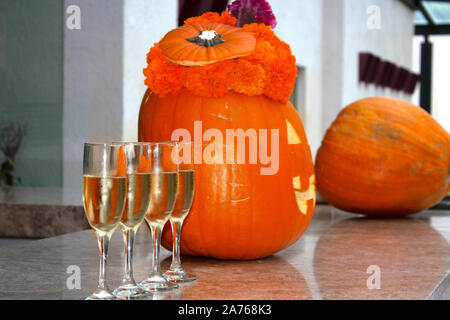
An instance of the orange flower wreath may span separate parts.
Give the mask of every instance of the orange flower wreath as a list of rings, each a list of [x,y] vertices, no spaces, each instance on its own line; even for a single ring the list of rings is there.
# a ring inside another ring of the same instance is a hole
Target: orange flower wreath
[[[287,102],[293,89],[297,75],[297,69],[295,63],[295,58],[292,54],[289,45],[278,38],[274,33],[271,27],[262,23],[243,24],[243,29],[254,34],[256,41],[256,46],[253,52],[246,56],[214,63],[204,66],[184,66],[173,63],[166,59],[159,48],[159,43],[155,43],[147,55],[148,66],[143,71],[146,78],[145,83],[152,91],[161,97],[178,93],[184,88],[190,90],[193,94],[210,97],[218,97],[225,94],[230,90],[251,96],[263,94],[272,99],[283,103]],[[184,25],[199,23],[219,23],[236,26],[236,19],[227,12],[220,14],[213,12],[209,12],[200,16],[187,19]]]

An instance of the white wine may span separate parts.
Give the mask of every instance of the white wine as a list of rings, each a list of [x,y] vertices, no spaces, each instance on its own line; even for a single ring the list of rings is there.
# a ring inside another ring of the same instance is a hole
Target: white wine
[[[151,174],[150,185],[151,183],[150,194],[150,205],[145,217],[146,221],[150,224],[156,224],[162,228],[167,221],[170,214],[173,210],[175,203],[177,192],[177,187],[178,179],[177,172],[156,172]]]
[[[150,197],[151,173],[134,173],[132,174],[128,174],[128,186],[127,199],[125,207],[120,224],[123,229],[130,229],[137,228],[142,222],[144,218],[149,206]]]
[[[174,209],[172,213],[170,218],[176,220],[183,221],[189,212],[192,203],[194,192],[194,178],[195,174],[194,170],[180,170],[178,173],[178,192]]]
[[[105,177],[85,175],[83,177],[83,199],[86,215],[90,225],[96,231],[105,235],[112,234],[119,223],[125,206],[127,190],[127,182],[125,177]]]

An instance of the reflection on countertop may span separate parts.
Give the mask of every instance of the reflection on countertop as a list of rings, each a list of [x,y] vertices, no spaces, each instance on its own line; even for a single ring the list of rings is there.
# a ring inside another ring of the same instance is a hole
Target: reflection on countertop
[[[198,257],[182,257],[184,267],[198,276],[198,281],[173,291],[150,297],[154,299],[427,299],[450,270],[450,211],[431,210],[403,219],[369,219],[343,212],[326,205],[318,205],[309,228],[299,241],[292,246],[268,258],[250,261],[227,261]],[[0,299],[81,299],[96,287],[98,255],[96,240],[92,231],[83,231],[12,247],[0,248]],[[145,277],[151,266],[151,244],[149,232],[144,224],[137,234],[135,258],[135,278],[139,280]],[[119,285],[122,274],[123,249],[121,233],[116,231],[112,239],[108,264],[108,280],[111,288]],[[78,265],[81,271],[81,289],[68,290],[66,268],[71,265]],[[378,266],[380,271],[380,289],[369,289],[367,283],[373,272],[366,273],[370,266]],[[170,265],[170,252],[162,249],[163,269]]]
[[[417,219],[397,219],[390,221],[359,218],[351,218],[336,223],[327,228],[316,244],[313,263],[317,282],[323,298],[330,299],[357,297],[363,299],[394,299],[400,296],[404,299],[424,298],[429,295],[442,278],[448,268],[449,243],[427,222]],[[380,290],[361,290],[360,286],[365,285],[370,275],[374,273],[375,269],[379,270],[380,278]]]

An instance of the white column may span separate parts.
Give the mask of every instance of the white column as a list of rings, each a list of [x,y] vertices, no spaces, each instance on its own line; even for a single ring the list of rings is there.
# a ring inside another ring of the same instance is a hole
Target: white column
[[[123,72],[123,0],[64,0],[64,49],[63,62],[64,66],[63,79],[63,186],[67,188],[81,188],[81,183],[83,148],[83,143],[90,141],[103,141],[122,140],[123,96],[122,86]],[[65,12],[69,5],[77,5],[80,9],[80,29],[68,29],[66,22],[70,15]]]
[[[277,19],[278,24],[274,30],[275,34],[282,40],[289,44],[293,53],[295,56],[297,65],[301,66],[302,72],[305,72],[301,76],[300,80],[305,82],[301,85],[305,91],[297,93],[303,97],[304,105],[298,105],[296,106],[302,119],[313,156],[320,145],[322,134],[322,88],[322,11],[323,1],[319,0],[271,0],[270,4]]]
[[[414,28],[414,11],[400,1],[384,0],[346,0],[344,4],[344,51],[342,63],[345,67],[342,79],[343,86],[342,107],[361,98],[373,96],[388,96],[411,101],[412,96],[401,91],[397,91],[372,84],[367,85],[358,82],[358,56],[360,52],[370,52],[385,60],[391,61],[397,65],[412,70],[412,54],[413,50],[412,43]],[[379,25],[372,23],[379,18]]]
[[[344,19],[346,19],[344,12],[345,1],[339,0],[330,1],[324,0],[322,15],[323,13],[322,46],[322,86],[321,90],[322,100],[322,115],[320,141],[322,139],[327,129],[333,121],[342,107],[342,99],[344,87],[343,82],[343,74],[347,68],[344,62],[343,52],[344,34]],[[358,73],[355,73],[354,77],[358,77]]]
[[[155,42],[157,42],[169,31],[177,26],[178,0],[148,0],[144,1],[140,0],[126,0],[124,4],[124,26],[123,77],[123,139],[127,141],[133,141],[137,140],[137,129],[138,115],[141,101],[146,89],[144,82],[145,78],[142,71],[147,66],[146,55]]]
[[[176,27],[178,8],[178,0],[64,0],[65,20],[70,19],[71,13],[66,13],[68,6],[75,5],[80,8],[81,18],[80,29],[69,29],[64,21],[64,94],[63,129],[63,185],[67,188],[81,188],[82,156],[83,143],[90,141],[133,141],[137,139],[137,122],[141,100],[146,88],[142,71],[147,64],[146,55],[152,45],[159,40],[170,30]]]

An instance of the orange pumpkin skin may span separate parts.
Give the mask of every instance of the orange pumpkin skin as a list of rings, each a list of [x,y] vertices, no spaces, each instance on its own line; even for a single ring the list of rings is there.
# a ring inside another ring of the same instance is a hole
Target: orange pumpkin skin
[[[167,60],[180,65],[189,66],[203,66],[226,60],[242,57],[250,54],[255,48],[256,44],[256,40],[252,33],[239,28],[224,24],[216,23],[205,23],[201,24],[191,24],[185,25],[173,30],[169,31],[159,43],[159,47],[162,51]],[[224,43],[207,47],[186,41],[186,38],[190,38],[198,36],[200,31],[206,31],[213,30],[220,34]]]
[[[279,129],[279,169],[276,175],[260,175],[260,168],[268,165],[252,164],[233,164],[216,165],[200,164],[195,166],[195,196],[190,212],[184,222],[181,237],[181,250],[182,254],[207,256],[224,259],[249,260],[268,256],[287,247],[297,241],[308,226],[313,214],[315,203],[315,196],[303,201],[305,214],[301,212],[295,196],[305,194],[312,189],[314,193],[314,169],[310,150],[300,118],[290,103],[282,104],[262,96],[248,96],[232,92],[218,98],[201,97],[182,90],[180,94],[161,98],[148,90],[143,99],[139,117],[139,141],[166,141],[171,139],[172,132],[179,128],[186,128],[194,138],[194,121],[202,121],[203,132],[210,128],[218,129],[226,138],[225,129],[267,129],[269,138],[271,129]],[[171,229],[166,225],[162,240],[164,247],[172,249]],[[301,189],[294,190],[293,177],[297,181],[301,181]],[[297,134],[296,139],[291,138],[294,130]],[[249,149],[247,141],[246,146],[247,158]]]
[[[361,99],[343,109],[327,131],[316,157],[315,169],[317,176],[317,187],[324,200],[336,207],[347,211],[382,217],[386,216],[397,217],[419,212],[430,207],[441,200],[449,191],[450,153],[450,135],[424,110],[408,102],[396,99],[381,97]]]

